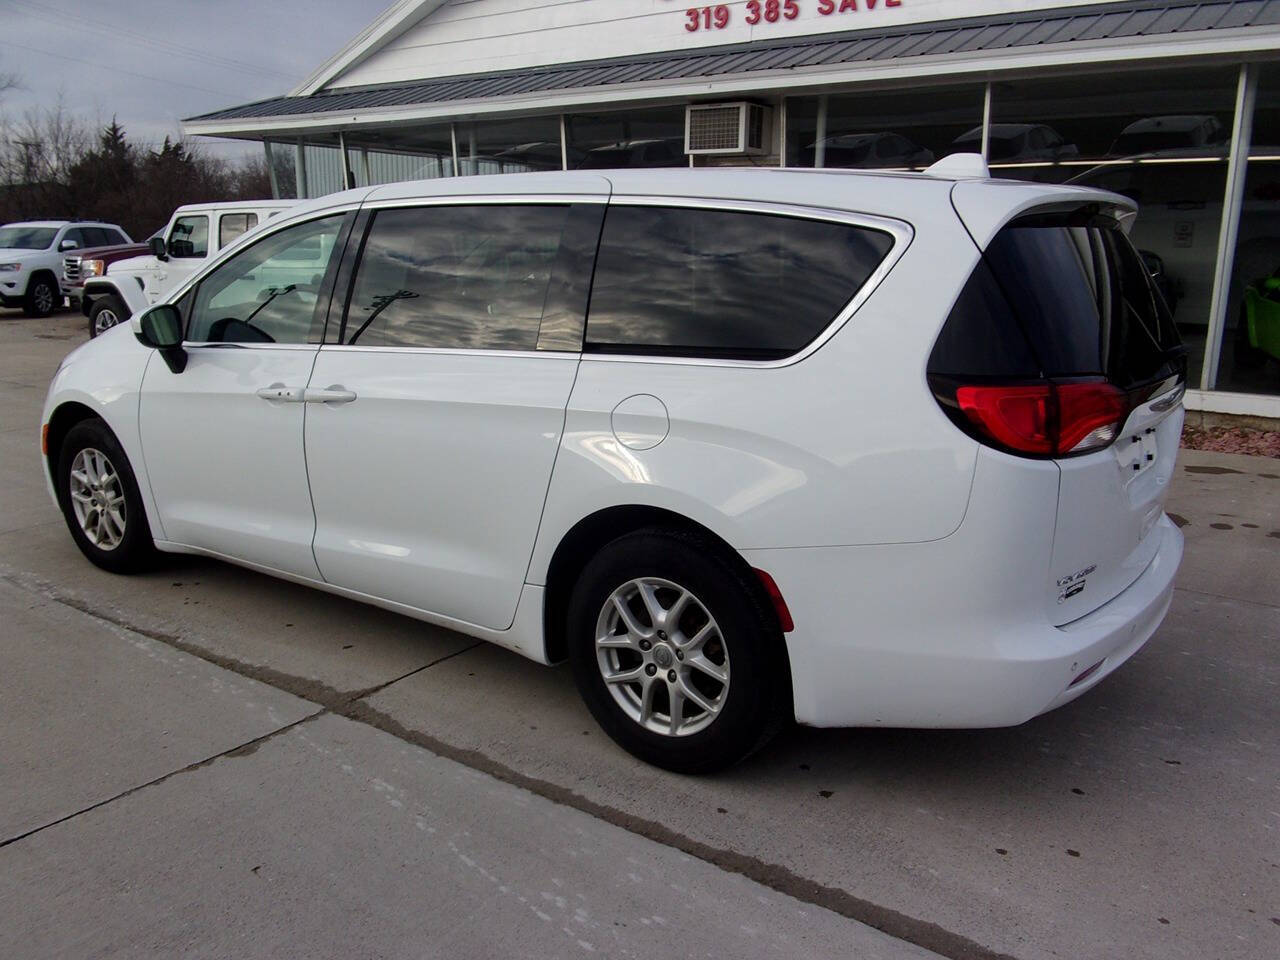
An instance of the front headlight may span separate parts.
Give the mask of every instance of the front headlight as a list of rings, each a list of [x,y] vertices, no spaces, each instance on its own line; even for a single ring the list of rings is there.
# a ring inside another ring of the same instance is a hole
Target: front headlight
[[[106,273],[106,263],[101,259],[88,259],[81,262],[81,275],[82,279],[101,276]]]
[[[8,263],[0,263],[0,272],[16,272],[21,270],[22,264],[19,262],[10,262]]]

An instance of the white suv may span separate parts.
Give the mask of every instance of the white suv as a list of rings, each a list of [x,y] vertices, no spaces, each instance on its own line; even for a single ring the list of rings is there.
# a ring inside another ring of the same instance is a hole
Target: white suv
[[[1101,191],[970,178],[953,158],[927,176],[763,170],[687,170],[533,174],[386,185],[306,202],[219,258],[133,322],[72,352],[55,377],[43,412],[50,487],[82,552],[107,570],[135,571],[161,551],[214,556],[481,637],[545,663],[568,659],[589,709],[617,742],[652,763],[693,772],[739,760],[788,717],[816,726],[984,727],[1017,724],[1080,696],[1132,655],[1156,630],[1169,605],[1183,540],[1162,510],[1178,447],[1186,360],[1166,310],[1123,230],[1135,212],[1129,200]]]
[[[52,220],[13,223],[0,227],[0,305],[7,307],[22,307],[30,317],[47,317],[62,303],[63,295],[60,280],[63,269],[63,254],[71,250],[131,243],[129,236],[119,226],[92,221],[61,221]]]

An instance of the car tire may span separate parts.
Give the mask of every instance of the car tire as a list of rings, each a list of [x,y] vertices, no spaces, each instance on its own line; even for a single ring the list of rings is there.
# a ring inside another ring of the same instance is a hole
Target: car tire
[[[61,298],[61,292],[56,282],[45,276],[36,276],[30,281],[25,299],[25,312],[28,317],[41,318],[51,315],[60,304]]]
[[[102,420],[90,419],[76,424],[67,434],[59,451],[55,475],[55,489],[69,530],[81,552],[97,566],[115,573],[132,573],[147,569],[155,560],[156,552],[136,479],[128,459],[115,436]]]
[[[785,647],[777,619],[745,565],[717,545],[679,529],[651,528],[628,534],[605,545],[587,565],[571,595],[567,621],[570,665],[580,694],[600,726],[616,743],[646,762],[678,773],[702,773],[733,765],[763,745],[783,723],[791,681]],[[672,723],[673,705],[680,711]]]
[[[128,308],[116,297],[111,295],[105,295],[94,301],[89,313],[88,325],[90,339],[127,320],[129,316]]]

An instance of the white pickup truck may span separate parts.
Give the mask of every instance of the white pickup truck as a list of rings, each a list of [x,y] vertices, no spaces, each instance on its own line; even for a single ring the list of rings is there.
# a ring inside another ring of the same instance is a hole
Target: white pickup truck
[[[89,320],[89,334],[95,336],[157,302],[240,236],[297,202],[289,200],[266,200],[191,204],[177,208],[163,231],[151,237],[151,253],[100,265],[102,274],[84,277],[81,310]]]

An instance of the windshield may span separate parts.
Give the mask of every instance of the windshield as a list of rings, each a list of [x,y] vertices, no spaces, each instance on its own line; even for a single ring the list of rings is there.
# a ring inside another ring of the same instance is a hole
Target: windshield
[[[15,226],[0,227],[0,248],[38,250],[46,249],[51,245],[57,232],[57,228],[50,228]]]

